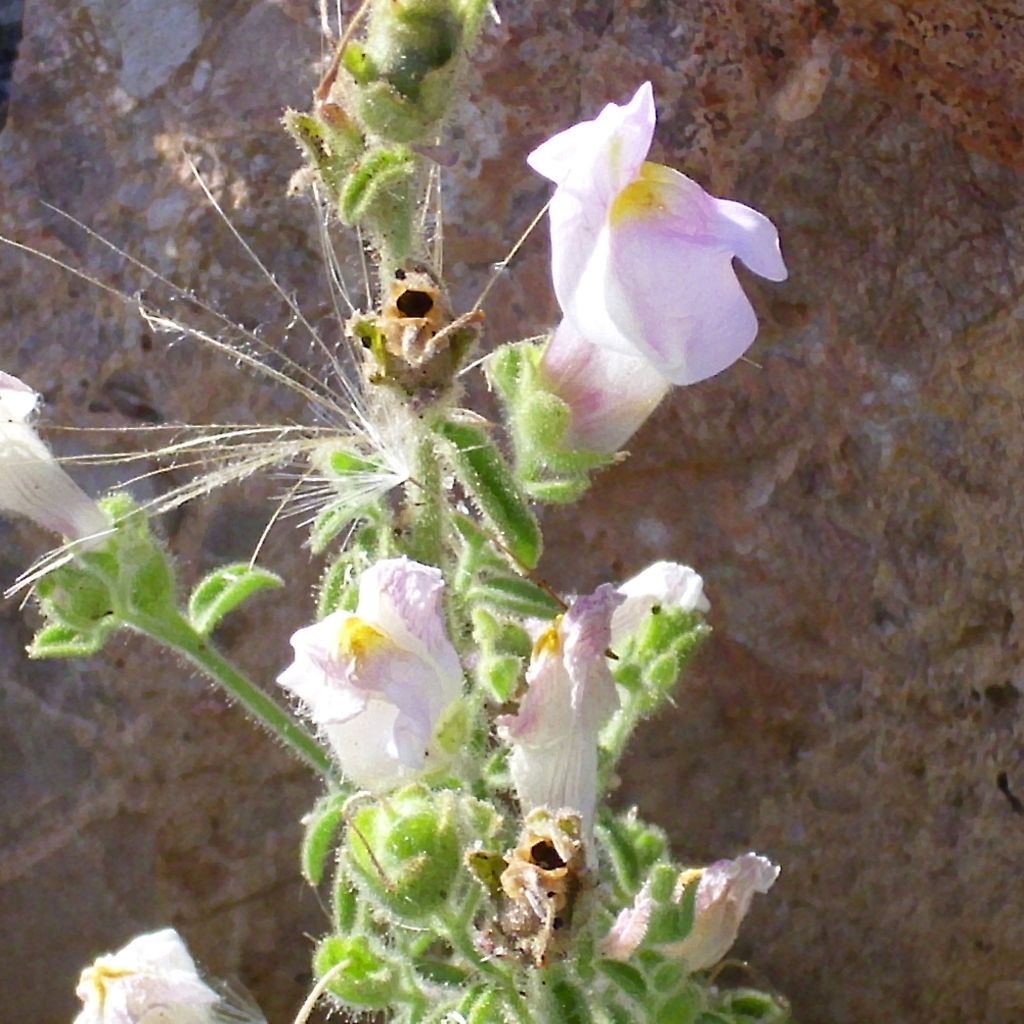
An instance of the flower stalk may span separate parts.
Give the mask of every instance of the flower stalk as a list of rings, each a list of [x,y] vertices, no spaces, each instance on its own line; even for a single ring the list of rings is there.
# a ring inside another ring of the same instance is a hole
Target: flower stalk
[[[225,657],[181,615],[153,617],[130,613],[124,618],[124,624],[182,656],[218,686],[228,697],[295,754],[321,778],[336,785],[337,772],[329,756],[304,725],[266,693]]]

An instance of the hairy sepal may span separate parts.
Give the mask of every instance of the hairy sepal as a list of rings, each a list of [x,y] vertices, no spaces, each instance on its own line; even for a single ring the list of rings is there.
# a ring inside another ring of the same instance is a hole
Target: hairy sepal
[[[539,563],[542,547],[540,528],[510,468],[486,430],[471,424],[444,420],[437,427],[437,432],[446,443],[445,454],[460,482],[470,495],[502,545],[523,568],[532,569]]]
[[[497,392],[505,409],[513,445],[516,474],[525,492],[536,501],[561,504],[575,502],[589,489],[591,473],[615,462],[615,456],[575,449],[565,443],[572,413],[566,402],[544,385],[539,369],[544,346],[529,342],[521,342],[500,347],[486,362],[486,370],[489,381]]]

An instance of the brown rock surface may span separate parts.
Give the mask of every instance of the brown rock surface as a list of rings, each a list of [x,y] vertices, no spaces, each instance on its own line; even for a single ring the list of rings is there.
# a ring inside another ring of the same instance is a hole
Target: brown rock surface
[[[636,440],[634,457],[602,478],[581,509],[549,511],[547,573],[560,587],[583,588],[665,556],[692,561],[707,577],[716,632],[673,712],[650,724],[627,766],[621,797],[669,825],[680,851],[697,861],[755,848],[784,865],[776,890],[756,904],[738,949],[790,997],[805,1024],[1006,1022],[1024,1017],[1024,760],[1021,755],[1022,471],[1024,225],[1022,17],[1014,3],[817,0],[582,0],[501,4],[503,25],[488,29],[456,134],[461,161],[447,182],[447,270],[464,305],[547,195],[521,159],[537,140],[652,78],[661,120],[655,157],[767,212],[779,223],[792,276],[784,286],[749,281],[764,326],[751,358],[716,380],[674,393]],[[301,997],[321,910],[297,878],[297,818],[315,792],[306,775],[184,669],[142,641],[120,640],[91,662],[29,664],[18,655],[30,632],[13,605],[0,621],[6,664],[0,732],[0,933],[7,937],[0,1020],[69,1021],[76,970],[96,952],[140,930],[173,921],[211,972],[241,977],[275,1021],[289,1020]],[[281,106],[306,102],[321,46],[314,7],[303,0],[35,3],[28,7],[9,120],[0,138],[0,230],[124,289],[157,297],[152,282],[43,205],[57,206],[301,359],[309,343],[203,198],[182,157],[190,152],[225,209],[315,323],[332,332],[314,218],[304,203],[281,196],[297,157],[276,126]],[[0,253],[0,364],[47,393],[50,422],[89,427],[301,419],[302,402],[240,373],[210,351],[151,332],[126,304],[52,266],[8,249]],[[165,521],[190,577],[252,548],[281,480],[228,490]],[[287,601],[256,600],[221,639],[266,682],[285,662],[287,633],[305,617],[312,570],[303,557]],[[492,343],[543,329],[555,316],[540,237],[494,290],[488,309]],[[10,580],[46,543],[29,526],[2,523],[4,580]],[[144,447],[144,436],[53,433],[63,453]],[[295,542],[287,528],[273,535],[267,563],[281,567]],[[110,469],[81,473],[88,487],[109,485]]]

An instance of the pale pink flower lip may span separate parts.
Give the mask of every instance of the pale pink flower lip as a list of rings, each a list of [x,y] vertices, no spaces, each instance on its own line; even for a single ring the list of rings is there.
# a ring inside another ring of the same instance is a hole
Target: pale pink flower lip
[[[704,970],[719,962],[736,941],[741,923],[748,912],[754,895],[768,892],[779,875],[779,868],[765,857],[748,852],[732,860],[718,861],[706,868],[700,876],[695,900],[694,921],[690,934],[683,941],[662,948],[666,954],[684,960],[690,971]]]
[[[757,318],[737,279],[731,260],[737,256],[754,272],[776,282],[787,276],[774,224],[757,211],[736,201],[714,198],[686,175],[646,161],[656,119],[651,83],[644,83],[627,105],[608,104],[594,120],[581,122],[540,145],[527,159],[531,166],[557,185],[550,206],[553,281],[558,301],[574,335],[605,351],[642,360],[668,383],[688,385],[714,375],[738,359],[753,341],[757,331]]]
[[[553,182],[567,194],[573,194],[589,205],[596,196],[608,203],[637,175],[653,140],[656,118],[652,85],[648,81],[640,87],[626,106],[608,103],[595,120],[581,122],[559,133],[536,148],[527,156],[527,163],[536,171]]]
[[[435,749],[434,732],[443,714],[462,693],[463,677],[459,657],[447,635],[443,602],[444,580],[439,570],[404,558],[381,560],[361,574],[356,612],[336,611],[318,623],[296,631],[291,640],[295,655],[292,665],[278,676],[278,683],[301,700],[330,743],[345,776],[362,787],[376,791],[389,789],[423,770]]]
[[[591,595],[578,598],[560,621],[543,633],[536,642],[527,675],[528,689],[516,714],[498,719],[501,734],[511,745],[510,769],[523,814],[543,806],[553,811],[568,809],[581,815],[588,850],[593,857],[591,835],[596,804],[598,734],[618,706],[618,693],[606,659],[612,612],[624,599],[607,583]]]
[[[82,491],[59,465],[48,448],[28,422],[39,401],[39,395],[16,377],[0,371],[0,509],[28,517],[45,528],[75,541],[84,541],[110,532],[110,523],[96,502]]]

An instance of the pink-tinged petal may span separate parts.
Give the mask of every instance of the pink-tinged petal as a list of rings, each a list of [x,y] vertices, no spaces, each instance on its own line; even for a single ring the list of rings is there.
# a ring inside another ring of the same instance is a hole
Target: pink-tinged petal
[[[402,557],[378,562],[363,573],[360,581],[359,598],[356,614],[370,622],[377,624],[396,645],[433,664],[443,685],[442,695],[446,703],[460,695],[462,687],[462,671],[457,652],[448,637],[443,601],[445,580],[439,569]]]
[[[296,631],[291,641],[295,654],[294,662],[278,676],[277,683],[305,704],[313,720],[323,726],[346,722],[358,715],[365,709],[370,693],[358,685],[350,660],[340,657],[339,646],[342,625],[354,617],[349,613],[339,610],[320,622]]]
[[[594,153],[600,144],[599,130],[595,120],[588,120],[571,126],[542,143],[527,155],[526,162],[532,169],[558,186],[570,176],[581,155]]]
[[[649,83],[644,83],[626,106],[608,104],[596,119],[576,125],[540,146],[528,159],[532,166],[558,184],[550,203],[549,214],[552,248],[552,275],[556,296],[562,308],[566,309],[606,221],[609,209],[619,191],[640,171],[650,146],[655,123],[653,92]]]
[[[552,198],[549,208],[549,217],[552,247],[552,281],[557,300],[562,310],[569,316],[582,278],[586,271],[606,224],[606,207],[603,203],[583,202],[573,194],[558,188]]]
[[[778,878],[779,868],[764,857],[749,852],[733,860],[721,861],[711,865],[701,873],[695,900],[694,921],[690,934],[683,941],[661,947],[661,952],[684,960],[690,971],[704,970],[719,962],[735,942],[743,919],[747,913],[755,893],[766,893]]]
[[[524,816],[535,808],[570,809],[581,814],[589,859],[593,859],[592,831],[596,800],[598,734],[618,705],[618,696],[606,659],[612,611],[623,600],[610,585],[603,585],[595,594],[577,599],[559,623],[538,637],[527,675],[528,689],[517,713],[498,719],[501,735],[512,744],[510,770]]]
[[[766,279],[778,282],[786,280],[789,274],[783,259],[777,229],[770,219],[752,208],[731,200],[713,199],[717,214],[715,232],[725,245],[753,272]]]
[[[645,883],[631,906],[623,909],[618,915],[612,927],[601,942],[600,951],[605,958],[626,961],[641,944],[647,932],[653,906],[649,883]]]
[[[39,396],[20,380],[6,373],[0,373],[0,509],[28,517],[43,527],[73,540],[82,541],[109,533],[110,522],[95,501],[83,492],[59,465],[48,448],[27,421],[38,403]]]
[[[551,138],[528,155],[527,162],[533,169],[555,183],[560,191],[571,193],[589,203],[597,202],[606,208],[620,190],[637,174],[647,155],[653,136],[656,116],[651,83],[642,84],[626,105],[608,103],[595,120],[579,123]]]
[[[562,620],[563,656],[566,669],[572,681],[572,704],[577,717],[588,730],[599,731],[619,706],[617,691],[607,661],[606,653],[610,647],[611,621],[614,611],[623,601],[622,596],[609,584],[603,584],[592,594],[577,598]]]
[[[572,417],[564,442],[570,447],[597,452],[615,452],[626,442],[655,409],[669,388],[669,382],[643,360],[598,347],[579,335],[568,321],[563,320],[545,349],[541,365],[546,385],[569,405]]]
[[[605,341],[609,347],[619,347],[626,340],[663,375],[675,384],[693,384],[721,372],[742,356],[756,338],[757,317],[736,276],[728,252],[692,242],[674,231],[671,222],[653,220],[622,223],[609,235],[609,259],[602,285],[605,322]],[[589,328],[600,331],[600,312],[592,306],[586,315],[597,324],[579,325],[590,338]],[[575,308],[586,307],[586,297],[579,298]],[[589,281],[596,291],[597,281]]]
[[[613,648],[620,644],[641,626],[646,617],[655,606],[705,614],[710,611],[710,604],[704,593],[702,577],[690,567],[673,562],[658,561],[621,585],[617,591],[626,599],[614,612],[611,624],[611,641]]]

